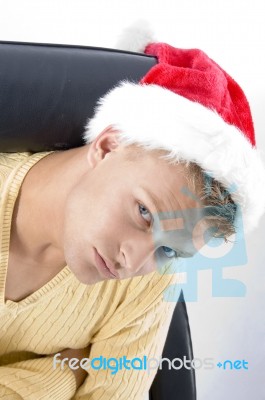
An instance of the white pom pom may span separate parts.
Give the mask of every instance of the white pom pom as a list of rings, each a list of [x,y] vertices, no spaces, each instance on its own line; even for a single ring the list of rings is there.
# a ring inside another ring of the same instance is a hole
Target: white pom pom
[[[156,41],[153,36],[153,33],[147,21],[143,20],[139,20],[132,25],[125,29],[119,37],[115,48],[122,50],[143,53],[147,45]]]

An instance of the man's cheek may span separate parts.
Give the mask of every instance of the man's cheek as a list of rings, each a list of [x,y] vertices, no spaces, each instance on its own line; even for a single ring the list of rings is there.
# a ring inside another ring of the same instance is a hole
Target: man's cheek
[[[138,276],[139,275],[142,275],[147,274],[153,272],[157,270],[157,265],[158,265],[156,256],[154,254],[143,266],[139,272]]]

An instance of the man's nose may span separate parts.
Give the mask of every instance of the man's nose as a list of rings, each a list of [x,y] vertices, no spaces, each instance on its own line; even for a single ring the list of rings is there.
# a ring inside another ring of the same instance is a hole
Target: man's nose
[[[140,270],[142,269],[144,265],[148,265],[150,270],[156,270],[155,259],[155,255],[156,249],[154,241],[151,232],[149,237],[139,237],[138,240],[134,239],[129,240],[123,244],[121,250],[125,259],[124,264],[126,271],[132,275],[136,274]]]

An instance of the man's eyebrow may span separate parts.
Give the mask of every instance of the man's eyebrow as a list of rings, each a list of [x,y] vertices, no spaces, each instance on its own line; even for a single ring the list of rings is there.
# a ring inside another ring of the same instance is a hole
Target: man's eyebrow
[[[171,192],[171,194],[175,201],[179,204],[179,208],[175,210],[176,209],[162,210],[162,209],[159,204],[160,200],[155,194],[149,191],[149,190],[142,186],[143,187],[141,187],[151,204],[155,209],[156,213],[160,213],[163,214],[159,216],[160,221],[173,220],[179,218],[183,218],[182,215],[183,215],[183,211],[179,203],[177,198],[173,195],[175,194]],[[172,218],[167,217],[167,213],[169,213],[168,215],[172,214]],[[181,213],[181,217],[180,215],[176,216],[178,215],[173,216],[175,213],[177,214]],[[162,215],[164,216],[162,219]]]
[[[161,209],[159,205],[159,200],[157,196],[152,193],[147,189],[144,187],[142,187],[142,188],[144,192],[151,201],[152,205],[155,207],[156,211],[157,212],[161,212]]]

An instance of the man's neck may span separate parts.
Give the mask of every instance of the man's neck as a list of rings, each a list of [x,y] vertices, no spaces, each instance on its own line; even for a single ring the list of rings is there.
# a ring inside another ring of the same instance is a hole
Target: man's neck
[[[16,202],[12,219],[12,225],[10,245],[10,251],[14,251],[27,259],[37,262],[44,262],[49,257],[57,258],[63,260],[63,254],[62,235],[63,229],[65,204],[68,196],[72,189],[86,172],[88,171],[89,167],[86,156],[89,145],[88,145],[64,151],[57,151],[43,158],[34,165],[27,174],[23,182]]]

